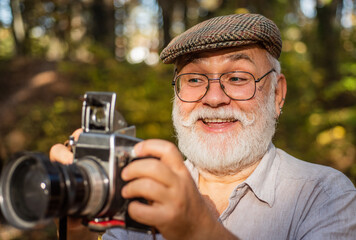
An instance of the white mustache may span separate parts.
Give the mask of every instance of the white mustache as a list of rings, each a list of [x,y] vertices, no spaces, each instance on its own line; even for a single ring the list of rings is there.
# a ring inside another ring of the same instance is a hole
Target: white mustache
[[[186,127],[192,127],[195,123],[197,121],[200,119],[226,119],[226,120],[231,122],[231,120],[237,121],[241,122],[243,126],[248,126],[254,123],[255,121],[255,114],[251,113],[246,113],[242,111],[236,109],[228,108],[216,108],[218,109],[206,108],[202,107],[192,111],[189,115],[187,119],[182,119],[184,114],[180,114],[181,120],[182,125]]]

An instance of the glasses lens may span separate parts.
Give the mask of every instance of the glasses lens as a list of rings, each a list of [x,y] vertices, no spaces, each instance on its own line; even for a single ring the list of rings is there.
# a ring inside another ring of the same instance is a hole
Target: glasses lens
[[[205,94],[207,90],[208,86],[208,80],[206,76],[198,74],[183,74],[179,76],[178,76],[176,80],[176,92],[179,98],[184,101],[196,101],[202,98]]]
[[[236,100],[245,100],[249,99],[254,95],[255,89],[255,79],[253,75],[247,72],[229,72],[231,73],[226,73],[221,76],[221,82],[224,87],[224,90],[227,95],[232,98]]]

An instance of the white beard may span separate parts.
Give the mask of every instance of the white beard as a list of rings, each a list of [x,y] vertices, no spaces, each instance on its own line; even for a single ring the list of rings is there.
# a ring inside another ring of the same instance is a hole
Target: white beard
[[[193,111],[184,119],[187,114],[181,110],[180,102],[177,98],[174,100],[172,116],[174,125],[178,140],[178,146],[182,153],[198,168],[219,176],[230,175],[236,173],[257,162],[261,159],[266,152],[275,132],[276,118],[274,98],[274,91],[270,91],[273,92],[267,98],[267,103],[260,99],[257,107],[254,112],[245,112],[229,107],[220,107],[215,109],[203,106]],[[238,131],[222,133],[207,133],[196,128],[197,119],[206,118],[236,119],[240,122],[241,126]]]

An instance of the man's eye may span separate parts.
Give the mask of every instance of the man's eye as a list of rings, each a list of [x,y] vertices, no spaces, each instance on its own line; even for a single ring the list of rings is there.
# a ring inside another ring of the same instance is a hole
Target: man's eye
[[[192,78],[187,81],[190,83],[198,83],[202,82],[202,80],[197,78]]]
[[[185,83],[186,83],[187,86],[194,87],[198,87],[205,86],[205,85],[207,81],[205,79],[198,77],[190,77],[192,78],[188,78]]]
[[[241,77],[230,77],[229,79],[229,83],[231,84],[235,84],[242,85],[240,84],[245,84],[250,80],[247,78],[243,77],[239,76]]]
[[[241,78],[237,77],[232,77],[228,80],[231,82],[234,82],[241,81]]]

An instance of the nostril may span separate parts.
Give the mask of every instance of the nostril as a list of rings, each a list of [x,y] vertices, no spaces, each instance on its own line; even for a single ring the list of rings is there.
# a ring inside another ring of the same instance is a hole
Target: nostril
[[[211,107],[217,107],[225,105],[228,105],[231,101],[230,97],[227,95],[226,94],[224,89],[224,85],[220,84],[210,84],[210,85],[207,89],[207,91],[202,100],[201,100],[204,105],[208,105]]]

